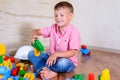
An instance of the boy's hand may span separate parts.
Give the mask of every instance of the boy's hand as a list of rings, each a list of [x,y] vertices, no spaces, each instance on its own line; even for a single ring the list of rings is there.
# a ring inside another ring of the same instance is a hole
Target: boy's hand
[[[34,40],[39,39],[39,36],[37,35],[33,35],[32,38],[31,44],[34,44]]]
[[[57,53],[53,53],[55,54],[51,54],[46,63],[48,66],[51,66],[56,63],[57,57],[58,57]]]
[[[32,44],[34,44],[34,40],[39,39],[38,30],[37,29],[33,29],[31,33],[31,35],[32,39],[30,40],[32,40],[31,43]]]

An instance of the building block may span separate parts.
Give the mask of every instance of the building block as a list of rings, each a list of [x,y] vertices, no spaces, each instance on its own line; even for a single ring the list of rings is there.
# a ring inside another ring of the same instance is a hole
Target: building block
[[[3,59],[1,55],[0,56],[0,64],[3,63]]]
[[[101,77],[101,75],[98,75],[98,80],[102,80],[100,79]]]
[[[74,79],[77,80],[78,80],[80,75],[79,74],[75,74]]]
[[[84,74],[80,74],[79,79],[81,80],[85,80],[85,75]]]
[[[89,73],[88,78],[88,80],[95,80],[95,74],[93,73]]]
[[[7,68],[3,66],[0,66],[0,74],[3,74],[1,75],[5,74],[5,73],[7,70]]]
[[[104,69],[102,72],[100,80],[110,80],[110,70],[108,69]]]
[[[34,40],[34,44],[31,45],[39,51],[42,52],[44,51],[44,47],[40,41],[38,40]]]
[[[72,80],[70,78],[66,78],[66,80]]]
[[[6,52],[6,46],[2,44],[0,44],[0,55],[4,55]]]

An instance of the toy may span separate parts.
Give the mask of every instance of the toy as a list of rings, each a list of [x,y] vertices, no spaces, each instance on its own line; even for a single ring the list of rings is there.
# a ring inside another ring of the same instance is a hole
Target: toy
[[[39,56],[41,54],[39,53],[44,51],[44,47],[39,40],[34,40],[34,44],[31,45],[34,47],[34,54],[35,56]]]
[[[6,49],[5,45],[1,44],[0,45],[0,55],[4,55],[6,53]]]
[[[88,78],[88,80],[95,80],[95,74],[93,73],[89,73]]]
[[[101,80],[110,80],[110,70],[108,69],[104,69],[102,72],[100,79]]]
[[[76,74],[74,77],[75,80],[84,80],[84,74]]]
[[[34,44],[31,45],[39,51],[42,52],[44,51],[44,47],[40,41],[38,40],[34,40]]]
[[[91,51],[88,49],[86,45],[81,45],[81,47],[80,52],[81,52],[84,59],[84,60],[88,60],[89,59],[91,55]]]

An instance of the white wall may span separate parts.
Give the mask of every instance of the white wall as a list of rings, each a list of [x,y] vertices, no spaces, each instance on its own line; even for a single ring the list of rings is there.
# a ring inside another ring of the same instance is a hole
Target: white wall
[[[86,44],[86,45],[100,48],[113,50],[116,51],[116,50],[120,51],[120,36],[119,38],[120,30],[120,4],[119,6],[120,1],[118,0],[67,0],[65,1],[70,1],[73,5],[75,9],[75,16],[73,20],[72,19],[73,24],[77,26],[80,32],[81,36],[82,44]],[[37,28],[47,26],[53,23],[54,22],[53,15],[53,6],[54,6],[56,2],[61,1],[59,0],[27,0],[23,1],[19,0],[0,0],[0,43],[2,43],[6,45],[7,47],[7,51],[10,52],[17,49],[21,46],[23,45],[30,44],[30,32],[33,28]],[[47,38],[47,40],[41,39],[42,43],[47,47],[49,43]]]
[[[120,5],[120,0],[77,0],[77,2],[73,1],[75,7],[76,13],[75,20],[73,22],[75,25],[79,27],[79,30],[81,34],[82,44],[86,44],[93,47],[93,48],[97,48],[107,50],[105,51],[109,50],[120,53],[120,35],[119,37],[120,31],[120,7],[119,3]]]

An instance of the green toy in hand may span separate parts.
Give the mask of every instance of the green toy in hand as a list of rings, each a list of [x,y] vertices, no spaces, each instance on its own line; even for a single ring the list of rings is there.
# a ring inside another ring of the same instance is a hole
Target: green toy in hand
[[[35,56],[39,56],[41,54],[39,53],[44,51],[44,47],[40,41],[38,40],[34,40],[34,44],[31,45],[35,48],[34,49]]]

